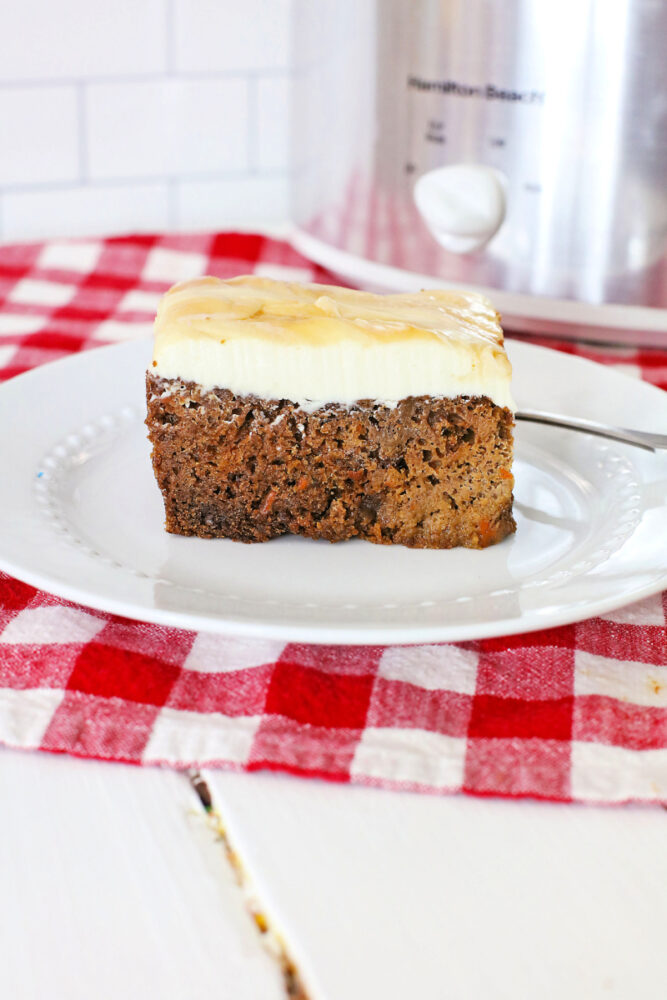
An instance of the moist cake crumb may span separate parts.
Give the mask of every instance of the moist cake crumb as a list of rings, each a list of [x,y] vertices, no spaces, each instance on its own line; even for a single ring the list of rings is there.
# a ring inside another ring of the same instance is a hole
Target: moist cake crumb
[[[245,542],[262,542],[288,533],[336,542],[358,537],[379,544],[397,543],[416,548],[484,547],[499,541],[516,529],[512,513],[512,412],[484,396],[448,398],[409,397],[392,406],[364,399],[351,406],[332,403],[308,413],[289,400],[268,400],[219,388],[206,390],[193,382],[162,378],[150,371],[147,376],[148,421],[154,471],[164,499],[168,532],[207,538],[225,537]]]

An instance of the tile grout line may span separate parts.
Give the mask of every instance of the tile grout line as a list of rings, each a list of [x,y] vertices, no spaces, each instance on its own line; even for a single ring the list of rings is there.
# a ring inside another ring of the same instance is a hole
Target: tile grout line
[[[178,192],[178,181],[171,177],[167,182],[167,218],[170,229],[178,228],[180,219]]]
[[[252,171],[246,169],[235,171],[231,170],[209,171],[198,173],[143,175],[128,177],[106,177],[91,179],[87,176],[85,181],[33,182],[25,184],[16,184],[0,185],[0,190],[6,194],[14,194],[69,191],[76,190],[83,186],[94,189],[101,189],[115,186],[120,187],[136,185],[176,182],[192,183],[218,181],[239,181],[249,177],[260,177],[268,180],[272,179],[276,180],[287,179],[289,175],[288,169],[274,169],[262,171]]]
[[[162,71],[146,73],[113,74],[96,76],[92,75],[85,77],[85,83],[95,85],[134,84],[163,82],[168,79],[182,79],[187,81],[256,80],[267,77],[272,78],[279,78],[293,74],[290,67],[276,68],[257,68],[201,71],[173,70],[166,68]],[[72,87],[82,82],[82,77],[47,77],[39,78],[0,80],[0,90]]]
[[[78,135],[78,146],[79,176],[80,186],[86,186],[88,181],[88,136],[86,114],[86,86],[84,81],[79,81],[76,86],[77,117]]]
[[[254,176],[258,173],[259,145],[259,91],[257,79],[249,78],[246,81],[248,109],[246,127],[247,133],[246,137],[247,151],[248,173]]]
[[[165,37],[166,71],[168,76],[173,76],[175,71],[175,13],[174,0],[165,0]]]

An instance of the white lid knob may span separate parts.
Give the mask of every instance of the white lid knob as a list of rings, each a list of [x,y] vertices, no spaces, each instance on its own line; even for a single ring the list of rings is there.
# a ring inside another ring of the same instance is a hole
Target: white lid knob
[[[504,219],[506,210],[504,188],[501,174],[492,168],[474,164],[457,164],[437,168],[422,175],[416,183],[413,194],[416,205],[433,236],[445,249],[459,253],[467,253],[484,245],[499,229]]]

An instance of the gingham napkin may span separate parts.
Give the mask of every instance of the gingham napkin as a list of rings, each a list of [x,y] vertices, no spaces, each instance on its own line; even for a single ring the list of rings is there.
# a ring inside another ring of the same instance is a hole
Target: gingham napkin
[[[340,781],[432,792],[452,792],[590,802],[667,801],[667,594],[587,622],[519,637],[418,647],[323,647],[234,639],[137,623],[68,603],[0,574],[0,743],[141,764],[214,765],[247,770],[266,768]],[[225,277],[248,272],[307,280],[333,280],[282,243],[254,235],[135,236],[96,241],[53,242],[0,248],[0,374],[4,379],[72,352],[148,333],[158,297],[172,282],[207,272]],[[584,348],[556,345],[623,368],[667,389],[667,352]]]

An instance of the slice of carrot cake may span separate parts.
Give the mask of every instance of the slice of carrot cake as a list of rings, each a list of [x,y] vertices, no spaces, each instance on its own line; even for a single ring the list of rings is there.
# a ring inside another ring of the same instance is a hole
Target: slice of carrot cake
[[[153,363],[146,378],[149,434],[156,478],[164,499],[167,531],[178,534],[256,542],[289,533],[336,541],[357,537],[380,543],[432,548],[483,547],[499,541],[516,529],[512,514],[512,459],[513,403],[510,390],[511,373],[498,316],[489,301],[477,294],[436,290],[385,296],[322,285],[303,285],[250,276],[225,281],[208,277],[177,285],[164,296],[157,312]]]

